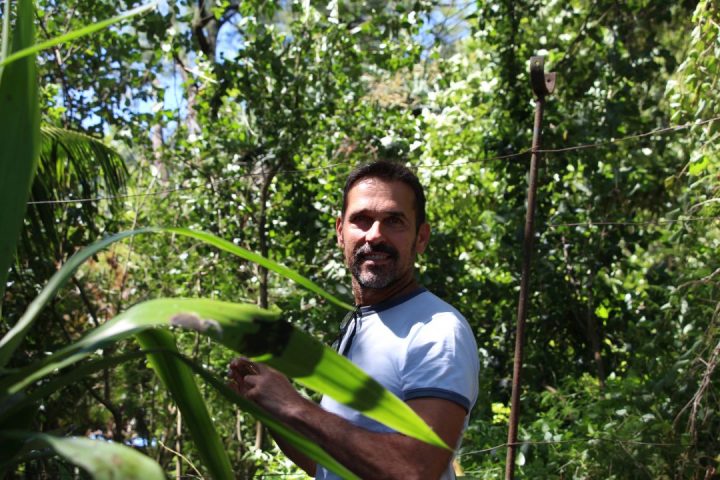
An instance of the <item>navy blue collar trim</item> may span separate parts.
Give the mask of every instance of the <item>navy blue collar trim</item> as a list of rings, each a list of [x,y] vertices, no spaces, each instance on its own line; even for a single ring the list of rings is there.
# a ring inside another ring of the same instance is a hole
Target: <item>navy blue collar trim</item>
[[[392,308],[405,302],[427,291],[425,287],[420,287],[407,294],[384,301],[374,305],[364,306],[359,306],[359,311],[362,315],[366,315],[380,312]]]

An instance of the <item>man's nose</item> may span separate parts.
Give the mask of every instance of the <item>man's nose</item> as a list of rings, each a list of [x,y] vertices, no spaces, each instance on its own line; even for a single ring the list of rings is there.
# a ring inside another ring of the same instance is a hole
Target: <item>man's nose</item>
[[[377,243],[383,239],[383,235],[381,227],[381,221],[377,220],[373,222],[369,229],[367,230],[365,238],[368,243]]]

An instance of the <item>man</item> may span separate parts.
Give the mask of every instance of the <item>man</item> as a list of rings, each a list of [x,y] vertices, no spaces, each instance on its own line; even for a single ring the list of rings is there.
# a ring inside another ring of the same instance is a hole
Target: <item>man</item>
[[[399,163],[380,161],[356,169],[350,174],[344,189],[342,214],[336,221],[337,240],[352,275],[352,287],[356,308],[339,341],[339,351],[404,401],[450,446],[458,446],[471,409],[477,397],[479,368],[476,342],[467,322],[456,310],[420,286],[414,275],[414,260],[428,245],[430,228],[425,219],[425,197],[417,176]],[[231,362],[231,376],[236,391],[259,405],[288,425],[311,439],[361,478],[426,479],[453,478],[452,453],[400,434],[327,397],[318,406],[298,394],[284,376],[267,366],[252,364],[243,358]],[[292,460],[309,474],[321,479],[336,478],[333,474],[280,441],[279,445]]]

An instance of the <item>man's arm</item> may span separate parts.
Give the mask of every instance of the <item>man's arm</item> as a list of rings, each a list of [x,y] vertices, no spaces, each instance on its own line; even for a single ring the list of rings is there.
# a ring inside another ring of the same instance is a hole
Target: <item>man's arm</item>
[[[382,478],[425,479],[438,478],[449,464],[452,452],[425,443],[398,433],[383,433],[373,432],[353,425],[344,419],[326,411],[314,403],[300,396],[282,374],[264,365],[253,365],[252,371],[243,365],[244,360],[235,360],[231,366],[231,376],[235,382],[235,390],[314,442],[345,466],[362,478]],[[455,446],[461,433],[466,413],[461,406],[453,402],[437,398],[418,398],[406,402],[450,446]],[[314,473],[307,468],[313,462],[302,455],[292,455],[297,452],[288,451],[290,458],[309,473]]]
[[[298,450],[288,442],[281,436],[277,434],[271,429],[270,430],[273,438],[283,453],[300,468],[306,472],[308,476],[315,477],[317,466],[314,460],[313,460]]]

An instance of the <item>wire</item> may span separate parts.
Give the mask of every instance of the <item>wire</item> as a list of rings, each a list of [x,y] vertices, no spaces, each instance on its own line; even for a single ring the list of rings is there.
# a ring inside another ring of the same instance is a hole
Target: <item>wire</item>
[[[707,217],[690,217],[678,219],[666,219],[654,221],[639,222],[627,221],[629,222],[619,221],[597,221],[589,220],[585,222],[563,223],[551,223],[547,224],[547,227],[552,228],[564,227],[585,226],[589,227],[596,226],[640,226],[659,225],[677,223],[708,221],[720,220],[720,216],[709,216]]]
[[[129,194],[124,194],[109,196],[102,196],[72,199],[49,200],[29,201],[26,205],[60,204],[85,203],[106,200],[152,196],[170,194],[180,191],[194,190],[199,188],[203,188],[203,185],[196,185],[192,186],[178,186],[173,188],[167,189],[156,190],[143,193]],[[340,162],[322,167],[310,167],[298,170],[279,170],[277,174],[304,174],[311,171],[324,170],[330,170],[338,166],[347,165],[347,162]],[[217,184],[221,184],[236,180],[243,178],[259,177],[265,175],[264,171],[256,173],[248,173],[231,177],[219,178],[210,178],[209,181]]]
[[[554,149],[539,149],[535,152],[551,154],[602,147],[607,145],[616,144],[635,139],[675,132],[695,126],[700,126],[720,120],[720,115],[706,120],[688,122],[683,124],[665,127],[606,141]],[[42,205],[96,202],[96,201],[171,194],[180,191],[192,190],[203,187],[200,185],[194,186],[179,186],[172,188],[153,191],[144,193],[71,199],[29,201],[26,205]],[[525,149],[515,153],[476,159],[469,159],[465,161],[455,161],[451,163],[440,163],[419,165],[418,168],[449,168],[474,163],[511,159],[527,155],[533,152],[532,149]],[[327,166],[317,167],[310,167],[303,169],[294,169],[278,170],[276,175],[300,175],[313,171],[330,171],[339,166],[347,166],[348,162],[338,162]],[[248,178],[266,175],[262,172],[257,173],[249,173],[217,179],[210,179],[219,184],[244,178]]]
[[[606,141],[586,144],[570,147],[551,149],[538,149],[537,153],[561,153],[571,151],[594,148],[614,144],[645,137],[683,130],[695,126],[700,126],[720,120],[720,115],[712,118],[701,121],[694,121],[679,125],[664,127],[638,134],[634,134],[617,139],[613,139]]]
[[[648,446],[669,447],[677,447],[684,448],[694,446],[694,444],[670,443],[648,442],[626,439],[622,439],[598,437],[583,438],[564,440],[532,441],[533,440],[515,442],[515,446],[530,445],[548,445],[557,444],[580,443],[590,443],[594,441],[600,441],[612,443]],[[459,452],[458,457],[475,454],[487,453],[502,448],[508,447],[509,443],[505,443],[479,450],[467,451]]]
[[[174,193],[178,191],[192,190],[201,187],[201,185],[194,186],[182,187],[171,188],[173,189],[157,190],[143,193],[131,194],[124,194],[112,196],[103,196],[84,198],[72,199],[50,200],[31,201],[27,202],[27,205],[59,204],[82,203],[94,202],[104,200],[110,200],[127,198],[153,196]]]

